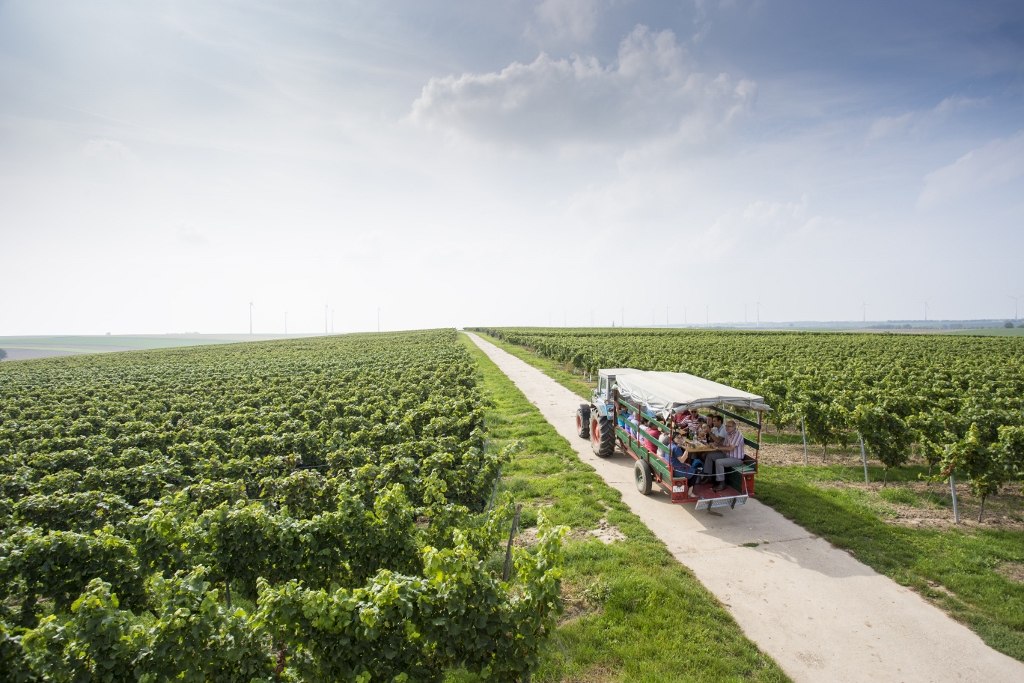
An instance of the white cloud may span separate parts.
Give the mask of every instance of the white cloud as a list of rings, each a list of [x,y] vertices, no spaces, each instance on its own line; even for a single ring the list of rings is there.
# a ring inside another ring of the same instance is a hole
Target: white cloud
[[[584,43],[591,39],[598,22],[598,16],[601,4],[598,0],[542,0],[534,10],[538,23],[538,28],[531,27],[531,33],[540,33],[545,37],[559,41],[571,41],[577,43]]]
[[[188,247],[204,247],[210,245],[211,241],[204,232],[189,224],[178,225],[175,236],[177,242]]]
[[[809,240],[817,234],[833,231],[838,225],[835,220],[811,212],[808,198],[805,194],[798,202],[755,200],[742,207],[728,211],[715,220],[708,233],[711,241],[720,246],[714,253],[722,255],[741,245],[746,249],[758,251],[771,248],[794,240]]]
[[[968,109],[971,109],[983,106],[989,103],[988,98],[972,98],[958,95],[945,98],[935,107],[933,111],[938,114],[945,114]]]
[[[999,188],[1013,181],[1024,179],[1024,129],[1009,138],[994,140],[979,148],[969,151],[954,162],[927,174],[924,179],[924,186],[918,198],[918,206],[925,209],[934,208],[964,197],[970,197],[987,190]]]
[[[909,128],[914,117],[914,114],[908,112],[899,116],[887,116],[881,117],[875,120],[870,127],[867,136],[868,141],[875,141],[896,134],[904,132]]]
[[[883,116],[874,120],[869,128],[867,135],[867,141],[875,141],[893,136],[916,132],[941,123],[943,118],[960,112],[984,106],[989,103],[988,98],[976,98],[954,95],[945,98],[931,109],[909,112],[896,116]]]
[[[575,56],[561,60],[542,53],[530,64],[515,62],[498,72],[452,75],[430,79],[413,105],[411,119],[420,125],[484,141],[531,147],[579,143],[599,146],[682,135],[681,143],[703,142],[710,134],[727,126],[737,115],[749,109],[756,93],[755,83],[726,74],[708,75],[696,70],[672,31],[655,32],[639,24],[620,44],[615,62],[603,65],[596,57]]]
[[[136,160],[136,156],[128,146],[121,142],[109,139],[89,139],[81,149],[85,157],[102,162],[108,162],[131,163]]]

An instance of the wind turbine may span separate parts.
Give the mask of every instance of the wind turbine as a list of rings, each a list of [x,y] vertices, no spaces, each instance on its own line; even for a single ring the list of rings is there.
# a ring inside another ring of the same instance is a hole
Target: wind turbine
[[[249,303],[249,331],[250,337],[253,333],[253,316],[252,318],[253,310],[253,304],[251,300]]]

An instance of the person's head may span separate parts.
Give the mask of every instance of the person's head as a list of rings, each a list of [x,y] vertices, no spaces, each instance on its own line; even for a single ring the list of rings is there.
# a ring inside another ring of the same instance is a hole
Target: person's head
[[[674,435],[673,440],[677,445],[681,445],[684,443],[685,437],[683,433],[679,432]]]
[[[730,435],[736,431],[736,423],[734,420],[730,420],[725,423],[726,430]]]
[[[721,415],[717,414],[713,416],[715,426],[721,426],[723,423],[723,419]]]

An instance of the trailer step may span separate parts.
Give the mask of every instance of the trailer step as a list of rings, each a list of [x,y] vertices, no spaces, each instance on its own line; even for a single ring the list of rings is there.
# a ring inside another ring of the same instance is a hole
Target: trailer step
[[[701,498],[696,502],[695,510],[708,510],[725,507],[734,508],[738,505],[745,504],[749,496],[744,494],[744,495],[710,498]]]

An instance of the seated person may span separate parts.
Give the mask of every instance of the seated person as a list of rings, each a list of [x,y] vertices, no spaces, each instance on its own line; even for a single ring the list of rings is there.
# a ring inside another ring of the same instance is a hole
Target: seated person
[[[716,414],[711,416],[712,423],[711,436],[711,441],[716,445],[723,445],[726,440],[726,428],[723,422],[723,416]]]
[[[705,444],[709,444],[711,441],[711,427],[705,423],[699,426],[696,432],[695,439],[698,443]]]
[[[630,412],[627,416],[627,431],[632,438],[637,438],[637,428],[638,426],[636,413]]]
[[[672,470],[672,477],[687,477],[690,487],[696,482],[698,471],[702,464],[702,460],[693,458],[690,455],[685,449],[684,435],[681,432],[675,435],[672,445],[670,447],[670,453],[669,464]]]
[[[677,412],[673,412],[671,416],[671,420],[672,424],[677,426],[681,426],[684,420],[688,418],[689,412],[688,410],[682,410]]]
[[[649,439],[642,436],[639,439],[642,446],[650,453],[657,453],[658,451],[657,447],[653,444],[651,439],[655,440],[659,440],[661,435],[660,431],[654,427],[649,425],[645,425],[640,428],[642,433],[646,434],[651,438]]]
[[[730,420],[725,424],[726,434],[726,439],[721,451],[711,454],[708,460],[709,467],[707,469],[708,474],[714,473],[716,483],[713,490],[719,491],[725,488],[725,475],[726,471],[742,466],[744,458],[744,438],[734,420]]]
[[[696,432],[700,425],[700,417],[698,409],[693,409],[684,413],[685,416],[682,422],[683,427],[687,429],[691,434]]]

